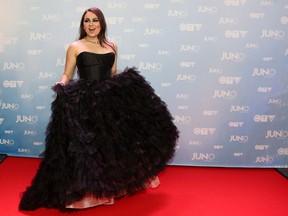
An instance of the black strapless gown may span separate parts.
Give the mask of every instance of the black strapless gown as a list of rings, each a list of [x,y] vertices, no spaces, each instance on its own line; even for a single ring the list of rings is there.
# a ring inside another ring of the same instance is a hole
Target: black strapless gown
[[[77,64],[79,79],[72,81],[65,86],[58,85],[53,88],[57,95],[51,106],[52,112],[46,134],[46,146],[39,169],[31,184],[23,194],[19,207],[20,210],[34,210],[41,207],[56,208],[66,212],[65,206],[82,199],[86,194],[92,194],[98,197],[114,197],[126,193],[131,194],[147,187],[147,182],[165,168],[167,164],[172,158],[175,152],[175,147],[178,137],[178,131],[168,110],[166,105],[155,93],[153,89],[145,79],[133,68],[127,69],[111,78],[111,68],[115,57],[113,53],[99,54],[84,52],[77,57]]]

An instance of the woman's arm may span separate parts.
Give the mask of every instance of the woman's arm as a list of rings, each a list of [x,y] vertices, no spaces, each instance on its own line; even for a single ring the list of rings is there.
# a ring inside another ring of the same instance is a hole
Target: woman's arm
[[[75,41],[74,43],[70,44],[67,50],[66,55],[65,66],[64,71],[59,83],[63,85],[65,85],[73,78],[75,69],[76,67],[76,56],[77,58],[76,46]]]

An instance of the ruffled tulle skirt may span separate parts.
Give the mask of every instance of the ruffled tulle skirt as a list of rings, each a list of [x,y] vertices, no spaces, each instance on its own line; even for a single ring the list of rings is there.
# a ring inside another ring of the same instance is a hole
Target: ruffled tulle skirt
[[[52,114],[46,131],[46,146],[40,166],[31,184],[23,194],[19,206],[19,210],[33,210],[41,207],[56,208],[66,212],[66,207],[90,195],[101,199],[119,197],[125,194],[131,194],[144,189],[165,167],[173,157],[178,136],[178,131],[166,105],[155,93],[153,89],[145,79],[134,69],[130,68],[108,80],[100,82],[79,79],[71,82],[65,86],[58,85],[53,88],[58,95],[53,102],[51,108]]]

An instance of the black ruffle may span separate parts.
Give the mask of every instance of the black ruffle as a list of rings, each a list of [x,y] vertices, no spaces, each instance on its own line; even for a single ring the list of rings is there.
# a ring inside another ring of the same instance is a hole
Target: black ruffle
[[[23,195],[19,206],[19,210],[33,210],[40,207],[55,208],[65,211],[65,206],[82,198],[86,193],[91,193],[99,197],[111,197],[120,195],[124,192],[130,194],[145,188],[150,179],[162,171],[174,155],[176,142],[178,138],[178,131],[169,112],[165,103],[155,94],[154,90],[149,84],[134,68],[130,68],[108,80],[102,82],[82,80],[71,81],[67,86],[58,85],[53,88],[57,95],[51,106],[52,112],[46,135],[46,148],[38,171],[31,185]]]

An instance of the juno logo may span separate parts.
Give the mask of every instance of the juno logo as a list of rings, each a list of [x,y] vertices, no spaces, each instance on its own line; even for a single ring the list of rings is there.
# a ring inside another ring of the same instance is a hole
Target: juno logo
[[[263,32],[262,33],[261,38],[265,38],[280,39],[284,39],[285,35],[285,32],[281,30],[269,30],[265,29],[261,31]]]
[[[237,62],[244,61],[246,57],[244,53],[240,53],[228,52],[223,52],[222,54],[221,61],[227,60],[228,61],[233,61]]]
[[[193,153],[191,161],[192,160],[205,161],[210,162],[208,161],[213,161],[215,158],[215,154],[205,153]]]
[[[228,91],[222,90],[215,90],[214,93],[213,98],[221,98],[232,99],[237,97],[237,91],[233,90],[226,90]]]
[[[44,41],[51,40],[52,38],[52,34],[50,33],[44,33],[36,32],[32,32],[31,34],[30,32],[30,36],[29,40],[33,40]]]
[[[184,124],[190,124],[192,120],[191,116],[185,115],[177,115],[175,116],[174,117],[174,121],[175,123]]]
[[[37,123],[38,121],[38,117],[36,116],[31,116],[21,115],[17,115],[16,119],[16,123],[30,123],[34,124],[32,123]]]
[[[268,155],[264,156],[258,157],[256,157],[256,159],[255,163],[272,163],[274,159],[272,156]]]
[[[149,62],[140,62],[139,66],[139,70],[151,70],[149,71],[153,70],[153,71],[157,70],[161,70],[162,69],[162,65],[161,63],[151,62],[153,63]]]
[[[272,77],[276,75],[276,70],[272,68],[255,68],[254,67],[252,76],[259,76],[268,77]]]
[[[19,71],[24,69],[25,68],[25,64],[22,62],[15,62],[17,63],[9,62],[5,62],[3,68],[4,72],[6,70],[12,70]]]
[[[288,131],[286,130],[268,130],[266,134],[266,138],[273,138],[284,139],[288,138]]]

